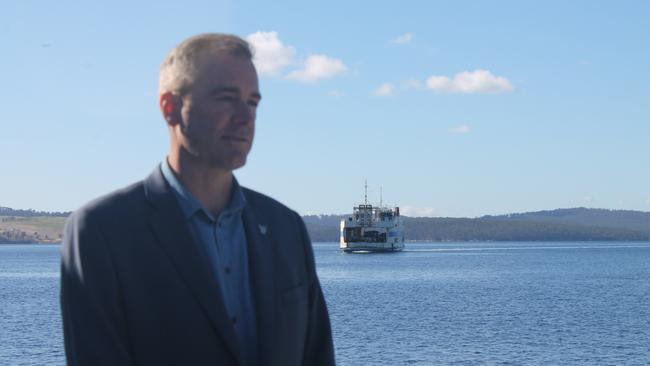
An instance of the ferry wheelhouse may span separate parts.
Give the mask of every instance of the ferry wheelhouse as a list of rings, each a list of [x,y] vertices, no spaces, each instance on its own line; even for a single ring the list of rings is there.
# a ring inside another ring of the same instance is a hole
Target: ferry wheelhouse
[[[389,208],[381,205],[377,207],[367,203],[367,185],[366,187],[366,198],[365,203],[354,207],[352,215],[340,221],[340,249],[346,252],[388,252],[401,251],[404,247],[404,232],[402,223],[400,218],[399,207]]]

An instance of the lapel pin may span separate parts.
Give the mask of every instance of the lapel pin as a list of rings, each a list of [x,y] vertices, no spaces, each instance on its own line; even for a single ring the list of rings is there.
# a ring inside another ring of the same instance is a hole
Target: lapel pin
[[[267,232],[267,226],[265,225],[258,224],[260,225],[258,225],[260,233],[263,235],[265,235]]]

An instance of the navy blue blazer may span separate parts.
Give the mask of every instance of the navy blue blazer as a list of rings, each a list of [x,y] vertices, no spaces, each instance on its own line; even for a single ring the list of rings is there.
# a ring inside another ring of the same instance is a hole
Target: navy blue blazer
[[[206,259],[193,239],[178,203],[158,167],[147,179],[90,203],[72,214],[65,226],[62,255],[61,300],[65,345],[68,365],[243,365],[243,351],[236,341],[236,336]],[[311,244],[303,222],[299,215],[271,198],[244,188],[247,204],[242,213],[248,246],[252,290],[255,304],[258,334],[259,365],[335,365],[328,313],[316,272]]]

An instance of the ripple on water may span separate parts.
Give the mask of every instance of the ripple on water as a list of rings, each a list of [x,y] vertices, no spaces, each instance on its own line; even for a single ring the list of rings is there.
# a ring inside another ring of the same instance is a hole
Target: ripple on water
[[[330,312],[338,363],[343,366],[372,365],[650,365],[650,265],[650,243],[644,243],[472,243],[410,244],[404,253],[355,255],[340,253],[334,243],[314,245],[318,270]],[[0,247],[0,365],[64,365],[64,360],[58,298],[59,247],[35,246]]]

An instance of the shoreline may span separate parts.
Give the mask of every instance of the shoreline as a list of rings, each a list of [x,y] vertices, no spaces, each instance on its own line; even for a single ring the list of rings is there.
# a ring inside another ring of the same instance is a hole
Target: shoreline
[[[53,241],[49,241],[45,242],[0,242],[0,245],[61,245],[62,243],[61,241],[51,242]]]
[[[415,240],[411,241],[407,240],[405,244],[411,244],[415,245],[424,244],[431,244],[460,243],[464,244],[485,243],[605,243],[609,242],[620,243],[650,243],[650,240],[631,240],[616,239],[612,240],[506,240],[502,241],[488,240],[472,240],[468,241],[454,240],[437,241],[433,240]],[[61,245],[62,241],[51,242],[0,242],[0,246],[5,245]],[[312,244],[325,244],[329,243],[334,244],[338,244],[338,242],[328,241],[313,241]]]

